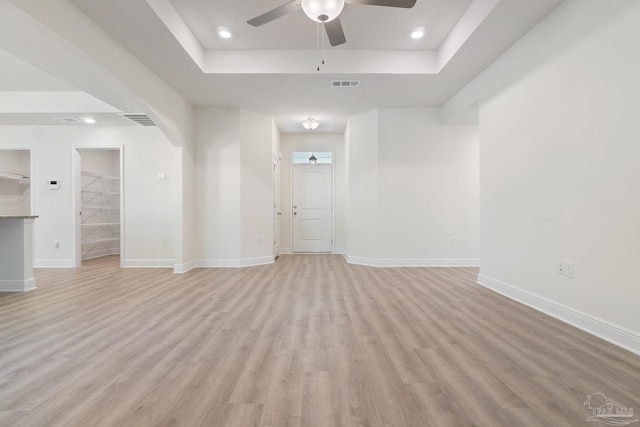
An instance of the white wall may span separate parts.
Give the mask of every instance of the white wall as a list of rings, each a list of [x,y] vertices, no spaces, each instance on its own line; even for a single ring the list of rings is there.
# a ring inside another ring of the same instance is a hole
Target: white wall
[[[21,183],[15,180],[4,179],[0,177],[0,215],[29,215],[30,211],[31,199],[30,184],[26,183]],[[0,172],[19,174],[25,176],[30,176],[30,154],[29,150],[13,150],[3,149],[0,145]]]
[[[197,228],[200,232],[197,258],[210,260],[239,259],[241,248],[241,227],[240,208],[241,204],[240,131],[240,115],[238,109],[198,109],[196,113],[196,189],[197,196],[196,208]]]
[[[478,217],[478,202],[479,146],[477,126],[444,126],[440,124],[440,109],[381,109],[379,113],[379,150],[379,259],[425,259],[434,264],[455,265],[477,265],[479,248]]]
[[[124,255],[125,265],[130,262],[133,267],[137,260],[141,266],[160,266],[173,267],[176,257],[177,241],[183,237],[176,235],[175,225],[183,206],[176,202],[180,199],[176,193],[180,191],[180,178],[182,174],[179,163],[173,158],[180,155],[181,149],[172,145],[159,129],[153,127],[147,135],[142,128],[135,128],[140,134],[132,137],[125,142],[124,153],[124,171],[125,251]],[[158,180],[158,173],[166,174],[164,180]],[[162,241],[162,237],[167,237],[168,244],[164,246]]]
[[[176,195],[176,205],[183,207],[178,212],[175,224],[176,244],[176,251],[174,272],[179,273],[185,272],[191,268],[198,258],[198,250],[200,230],[197,227],[198,222],[197,207],[197,193],[196,191],[197,181],[195,143],[177,148],[175,159],[175,169],[183,172],[176,177],[178,191]]]
[[[346,174],[346,167],[344,135],[340,134],[297,133],[295,134],[284,134],[281,138],[281,150],[282,154],[281,165],[281,209],[282,213],[281,228],[281,247],[285,253],[291,251],[291,195],[291,182],[292,152],[297,151],[333,152],[334,204],[334,252],[343,253],[345,246],[344,238]]]
[[[273,199],[272,180],[273,121],[271,117],[235,108],[210,108],[197,110],[196,130],[197,216],[199,246],[198,261],[193,265],[206,267],[256,265],[273,261],[272,241],[273,237],[272,203]]]
[[[374,110],[349,117],[348,131],[346,147],[348,165],[346,178],[347,186],[346,192],[345,251],[350,261],[368,264],[376,264],[378,256],[378,235],[379,231],[378,212],[378,196],[379,180],[378,176],[379,120],[379,110]]]
[[[582,0],[565,2],[460,94],[458,98],[477,96],[480,100],[481,149],[480,153],[481,211],[481,283],[640,353],[640,289],[635,265],[640,254],[640,143],[640,122],[637,117],[637,104],[640,97],[640,59],[633,49],[640,41],[640,2],[626,0],[611,2]],[[575,278],[568,278],[557,274],[557,260],[575,262]]]
[[[349,159],[347,213],[348,254],[350,262],[378,265],[478,265],[478,128],[474,126],[450,126],[440,125],[440,109],[414,108],[410,109],[382,109],[351,117],[349,123]]]
[[[181,172],[175,169],[173,158],[177,150],[158,129],[135,126],[111,127],[57,126],[53,127],[1,126],[0,131],[0,148],[4,145],[14,147],[22,146],[32,148],[33,163],[32,190],[34,194],[33,214],[40,216],[35,223],[35,266],[68,267],[72,265],[72,237],[73,221],[71,177],[72,173],[72,147],[124,146],[125,226],[125,251],[122,255],[126,265],[137,266],[172,266],[174,257],[174,225],[179,207],[173,203],[175,191],[174,177]],[[59,179],[61,183],[60,191],[46,189],[46,180],[52,178]],[[167,172],[168,180],[157,181],[157,174],[160,170]],[[161,246],[161,236],[168,236],[168,246]],[[59,248],[54,247],[55,240],[61,243]]]
[[[272,168],[273,148],[272,133],[273,119],[269,116],[240,109],[241,178],[241,200],[242,240],[241,259],[248,264],[263,263],[273,260],[273,177]]]

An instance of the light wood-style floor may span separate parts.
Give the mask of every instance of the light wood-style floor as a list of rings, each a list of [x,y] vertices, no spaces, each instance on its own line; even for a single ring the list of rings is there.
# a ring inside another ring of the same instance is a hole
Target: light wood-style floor
[[[274,265],[241,269],[203,269],[176,276],[166,269],[119,269],[114,258],[97,259],[76,270],[37,270],[38,289],[26,294],[0,294],[0,426],[320,426],[587,426],[591,412],[583,404],[587,395],[598,392],[640,413],[640,358],[474,284],[477,269],[453,268],[379,269],[348,265],[339,255],[282,255]]]

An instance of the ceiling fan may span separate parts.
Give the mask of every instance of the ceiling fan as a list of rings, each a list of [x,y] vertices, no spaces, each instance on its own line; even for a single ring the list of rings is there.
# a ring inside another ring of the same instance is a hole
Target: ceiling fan
[[[337,46],[346,42],[346,40],[339,16],[345,4],[353,4],[370,5],[403,8],[412,8],[415,4],[417,0],[292,0],[283,5],[273,9],[246,22],[255,27],[265,24],[290,13],[297,11],[301,8],[310,19],[323,24],[327,33],[331,46]]]

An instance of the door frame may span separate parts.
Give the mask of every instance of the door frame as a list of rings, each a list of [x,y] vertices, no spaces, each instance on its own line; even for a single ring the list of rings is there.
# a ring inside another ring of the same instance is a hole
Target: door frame
[[[293,255],[293,242],[294,238],[293,231],[293,217],[292,213],[293,201],[293,189],[294,173],[293,152],[332,152],[331,175],[331,248],[331,252],[329,254],[335,253],[335,187],[336,183],[335,174],[335,150],[319,147],[293,146],[289,153],[289,212],[287,213],[289,220],[289,240],[290,251]]]
[[[125,214],[124,191],[124,144],[115,144],[111,145],[107,144],[97,145],[75,144],[71,148],[71,161],[72,169],[71,173],[72,195],[72,268],[79,268],[81,265],[81,236],[82,238],[80,213],[81,203],[81,189],[82,185],[81,174],[81,150],[112,151],[118,151],[119,155],[120,201],[120,268],[124,268],[125,256]]]
[[[273,226],[273,239],[274,243],[272,246],[273,256],[275,260],[281,253],[281,242],[282,218],[281,214],[282,208],[282,164],[281,157],[273,153],[272,156],[272,180],[273,202],[272,216]],[[276,194],[278,195],[278,199],[277,213],[276,211]],[[277,187],[276,185],[276,167],[278,171]],[[277,214],[278,226],[276,231],[276,219],[275,215]]]

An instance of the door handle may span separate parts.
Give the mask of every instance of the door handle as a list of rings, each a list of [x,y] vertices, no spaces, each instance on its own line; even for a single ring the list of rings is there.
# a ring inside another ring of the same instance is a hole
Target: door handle
[[[283,214],[280,212],[278,212],[277,215],[280,216]]]
[[[297,212],[293,212],[293,215],[297,215]]]

